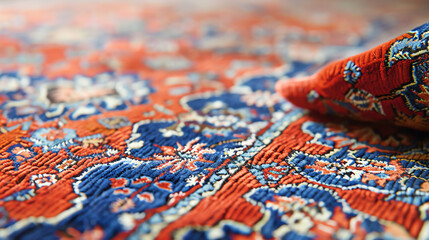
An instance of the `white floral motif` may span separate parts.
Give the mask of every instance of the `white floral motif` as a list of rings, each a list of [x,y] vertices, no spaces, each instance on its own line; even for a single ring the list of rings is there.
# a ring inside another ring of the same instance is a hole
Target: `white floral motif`
[[[198,137],[188,142],[184,147],[177,141],[177,148],[169,146],[162,146],[154,145],[161,148],[162,154],[155,154],[153,160],[166,161],[156,168],[159,169],[170,168],[170,173],[175,173],[184,167],[192,171],[194,171],[199,168],[195,164],[195,162],[213,162],[208,160],[204,159],[203,154],[212,154],[217,151],[213,149],[205,148],[206,144],[202,143],[195,144],[199,141]]]

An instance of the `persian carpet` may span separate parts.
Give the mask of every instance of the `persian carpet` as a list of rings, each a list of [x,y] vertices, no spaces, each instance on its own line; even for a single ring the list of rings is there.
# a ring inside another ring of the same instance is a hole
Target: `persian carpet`
[[[429,139],[422,132],[381,124],[364,123],[337,117],[318,115],[295,107],[275,93],[274,86],[279,79],[311,74],[329,61],[361,52],[427,21],[428,1],[291,1],[122,1],[0,2],[0,239],[331,239],[429,239]]]

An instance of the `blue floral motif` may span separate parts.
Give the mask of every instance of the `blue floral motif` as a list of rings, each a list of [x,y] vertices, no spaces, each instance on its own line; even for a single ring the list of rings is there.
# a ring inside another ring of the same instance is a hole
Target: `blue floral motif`
[[[427,100],[427,96],[429,95],[429,89],[426,82],[429,74],[429,60],[425,59],[425,60],[415,62],[412,66],[412,77],[413,79],[411,83],[404,86],[399,90],[395,93],[405,98],[408,108],[414,111],[424,112],[424,114],[429,115],[429,104]]]
[[[354,62],[350,61],[348,61],[345,67],[344,74],[344,80],[352,84],[356,84],[357,82],[357,81],[361,75],[361,68],[357,66]]]
[[[74,129],[60,128],[41,128],[37,130],[33,133],[33,135],[28,139],[35,144],[32,146],[36,146],[43,147],[43,152],[50,151],[57,152],[61,150],[61,149],[65,149],[69,146],[77,145],[79,141],[86,139],[96,138],[102,136],[100,134],[96,134],[88,136],[82,138],[78,137]]]
[[[310,102],[314,102],[318,97],[319,99],[319,95],[315,90],[311,90],[308,94],[307,96],[307,100]]]
[[[351,89],[345,96],[345,100],[350,103],[356,107],[360,110],[365,111],[369,111],[374,110],[379,113],[383,115],[385,114],[383,108],[381,104],[375,96],[361,89]]]
[[[250,171],[256,178],[260,183],[264,185],[269,184],[277,184],[278,182],[281,178],[289,173],[290,168],[289,166],[279,165],[278,163],[274,162],[272,163],[252,166],[252,170],[251,168]]]
[[[71,129],[66,129],[44,128],[40,128],[34,132],[32,137],[29,139],[33,141],[35,146],[46,146],[53,147],[58,146],[59,149],[62,145],[68,145],[73,139],[77,137],[75,130]]]
[[[386,54],[386,66],[389,68],[393,66],[397,61],[404,60],[415,59],[424,54],[428,52],[429,27],[429,23],[426,23],[412,30],[408,33],[411,37],[399,40],[392,44],[390,48]]]

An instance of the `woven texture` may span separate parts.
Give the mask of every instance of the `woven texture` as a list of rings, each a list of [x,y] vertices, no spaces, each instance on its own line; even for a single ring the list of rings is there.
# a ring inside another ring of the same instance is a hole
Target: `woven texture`
[[[341,1],[298,1],[291,1],[158,1],[75,1],[56,3],[1,1],[0,17],[0,239],[261,239],[326,239],[429,238],[429,164],[428,141],[422,133],[385,125],[374,125],[336,117],[311,114],[293,105],[274,92],[274,85],[281,79],[312,74],[328,62],[367,50],[426,21],[427,1],[360,1],[345,3]],[[350,81],[360,81],[358,73],[345,74]],[[352,72],[363,65],[355,62],[346,65]]]
[[[410,127],[421,130],[429,131],[429,83],[428,79],[429,63],[428,43],[429,37],[429,23],[426,23],[392,40],[363,53],[330,64],[313,76],[305,78],[290,79],[278,82],[276,88],[279,93],[298,106],[325,113],[345,115],[362,120],[371,121],[387,121],[400,126]]]

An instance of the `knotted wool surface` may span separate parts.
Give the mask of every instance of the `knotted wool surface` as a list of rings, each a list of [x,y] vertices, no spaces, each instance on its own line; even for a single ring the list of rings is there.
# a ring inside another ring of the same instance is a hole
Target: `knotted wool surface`
[[[80,1],[58,2],[0,2],[0,239],[244,239],[326,239],[429,238],[429,142],[424,133],[385,124],[377,125],[310,113],[294,106],[275,93],[274,86],[278,80],[312,73],[331,60],[359,53],[425,22],[429,5],[424,1],[304,1]]]

